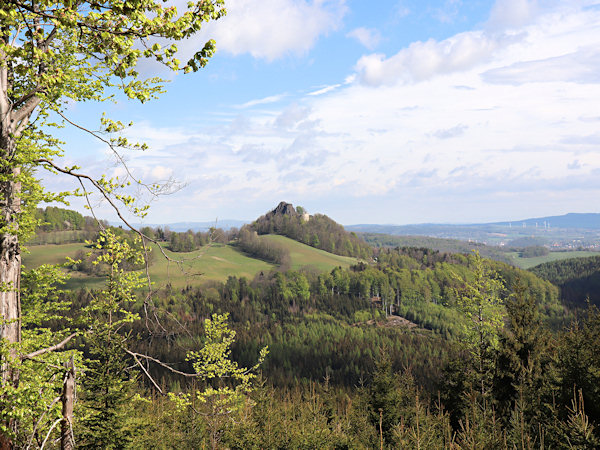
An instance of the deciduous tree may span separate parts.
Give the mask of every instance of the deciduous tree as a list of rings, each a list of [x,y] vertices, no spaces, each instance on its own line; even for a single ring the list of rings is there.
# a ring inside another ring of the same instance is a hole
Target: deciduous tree
[[[76,171],[77,167],[60,167],[55,158],[61,154],[60,143],[48,129],[57,118],[73,125],[65,113],[68,102],[103,101],[120,91],[128,97],[144,102],[162,92],[161,79],[141,79],[136,65],[141,58],[154,59],[174,71],[194,71],[205,65],[215,49],[214,42],[210,40],[183,65],[176,57],[177,48],[174,43],[163,49],[156,39],[176,41],[189,38],[199,31],[204,21],[217,19],[224,14],[223,0],[201,0],[188,2],[183,12],[158,0],[119,1],[115,0],[88,1],[8,0],[3,2],[0,11],[0,337],[9,352],[1,357],[0,386],[18,385],[19,372],[12,363],[17,360],[21,338],[21,242],[36,226],[33,213],[38,202],[64,199],[65,195],[46,193],[36,178],[35,170],[41,166],[75,176],[82,184],[89,183],[101,191],[103,195],[135,208],[134,199],[117,193],[116,189],[127,184],[102,178],[96,180]],[[133,144],[120,136],[108,137],[89,131],[114,149],[132,147],[144,149],[144,144]],[[100,133],[115,133],[123,129],[124,124],[102,117]],[[0,447],[11,446],[7,430],[0,432]],[[14,423],[2,427],[15,433]]]
[[[457,305],[466,320],[463,331],[464,343],[472,358],[474,369],[474,389],[477,389],[482,396],[486,396],[490,390],[492,381],[494,358],[499,342],[499,333],[504,323],[505,309],[502,295],[504,287],[503,283],[499,277],[488,270],[479,254],[475,252],[473,260],[474,279],[464,283],[463,288],[457,291]]]

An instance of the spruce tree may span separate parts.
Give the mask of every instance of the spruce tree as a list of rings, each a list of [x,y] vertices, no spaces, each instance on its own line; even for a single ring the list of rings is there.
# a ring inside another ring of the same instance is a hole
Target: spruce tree
[[[370,421],[386,444],[393,446],[395,442],[394,428],[400,423],[404,416],[409,416],[411,410],[415,400],[416,389],[411,375],[407,372],[399,376],[393,370],[391,357],[387,348],[381,347],[375,361],[375,368],[368,392],[368,408]]]
[[[504,418],[505,425],[515,408],[517,400],[521,406],[520,411],[528,422],[541,410],[541,394],[545,391],[544,386],[546,378],[546,373],[550,368],[551,358],[548,352],[551,341],[550,333],[542,325],[535,299],[526,293],[526,289],[520,282],[514,289],[514,294],[508,298],[505,305],[507,312],[508,325],[502,330],[501,335],[493,387],[493,392],[500,417]]]

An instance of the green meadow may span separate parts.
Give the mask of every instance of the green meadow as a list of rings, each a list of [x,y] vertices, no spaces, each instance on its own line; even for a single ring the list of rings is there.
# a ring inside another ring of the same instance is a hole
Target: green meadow
[[[250,257],[233,245],[216,243],[188,253],[176,253],[164,248],[165,258],[157,247],[153,244],[150,271],[150,276],[156,287],[164,287],[169,283],[176,288],[188,285],[196,285],[208,280],[225,281],[228,276],[244,277],[251,279],[261,271],[267,272],[277,267],[270,263]],[[338,265],[346,268],[356,263],[356,259],[336,255],[314,248],[279,235],[265,235],[260,238],[270,240],[284,246],[290,253],[292,269],[296,270],[309,265],[320,271],[329,271]],[[87,250],[84,243],[59,244],[29,245],[29,252],[23,259],[26,268],[34,268],[44,264],[57,264],[64,263],[67,257],[74,258],[78,250]],[[90,276],[77,271],[69,270],[71,277],[66,286],[67,289],[77,289],[83,287],[97,288],[103,284],[103,278]]]
[[[323,272],[329,271],[338,266],[345,268],[357,263],[357,259],[350,257],[336,255],[307,245],[296,241],[281,235],[263,235],[260,239],[266,239],[275,242],[289,250],[292,263],[290,268],[297,270],[305,266],[312,266]]]
[[[547,255],[538,257],[526,258],[520,257],[518,252],[514,252],[506,253],[517,267],[524,269],[528,269],[543,263],[565,259],[595,256],[600,255],[600,252],[584,251],[567,251],[563,252],[551,252]]]

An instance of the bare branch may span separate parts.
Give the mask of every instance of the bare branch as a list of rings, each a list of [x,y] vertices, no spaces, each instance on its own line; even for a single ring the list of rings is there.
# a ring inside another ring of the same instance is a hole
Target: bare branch
[[[97,181],[88,175],[74,172],[72,169],[66,169],[56,165],[53,161],[46,159],[40,159],[35,162],[40,164],[44,164],[61,173],[76,177],[83,189],[89,207],[93,210],[89,202],[88,192],[85,188],[83,181],[85,180],[91,183],[101,194],[114,210],[123,223],[132,231],[136,233],[141,238],[145,250],[147,250],[146,241],[154,243],[157,247],[165,259],[170,263],[175,263],[183,271],[183,261],[171,258],[165,251],[161,244],[155,239],[145,235],[139,230],[128,222],[123,216],[120,210],[108,193]],[[149,266],[147,262],[147,253],[146,256],[146,273],[148,293],[144,302],[144,308],[147,316],[147,305],[152,296],[152,290],[149,272]],[[167,331],[161,323],[156,314],[156,307],[152,304],[154,312],[154,322],[161,328],[163,332]],[[189,335],[189,331],[179,323],[179,324]],[[98,220],[94,215],[94,219]]]
[[[158,385],[151,375],[149,373],[135,354],[126,350],[127,353],[131,354],[136,362],[140,367],[154,386],[160,393],[161,395],[165,395],[164,394],[162,390]]]
[[[157,240],[144,234],[132,225],[124,218],[120,210],[108,193],[96,180],[87,174],[77,173],[70,169],[66,169],[57,165],[52,161],[44,158],[34,161],[39,164],[44,164],[61,173],[69,175],[79,179],[80,180],[86,180],[92,184],[102,195],[114,210],[119,218],[129,229],[137,234],[142,238],[156,244],[163,256],[170,262],[177,263],[178,265],[182,263],[182,261],[173,259],[167,255],[163,248]]]
[[[74,122],[68,118],[59,110],[54,111],[63,118],[66,122],[80,130],[84,131],[108,146],[125,170],[127,174],[136,184],[144,187],[153,197],[157,197],[159,195],[172,193],[170,192],[159,192],[158,190],[154,190],[151,186],[138,180],[131,172],[126,162],[121,154],[117,150],[116,146],[110,140],[106,139],[99,134],[99,132],[93,131],[85,127]],[[176,184],[173,182],[166,182],[169,186]]]
[[[47,412],[51,410],[54,405],[59,401],[60,401],[61,397],[60,396],[55,398],[44,412],[43,412],[38,420],[35,425],[29,439],[26,449],[27,450],[32,447],[31,446],[34,438],[38,427]]]
[[[155,358],[146,355],[133,352],[125,348],[126,353],[127,353],[134,357],[140,357],[154,362],[174,373],[187,377],[198,377],[198,374],[192,374],[180,371],[173,368],[167,364]]]
[[[48,432],[40,448],[40,450],[44,450],[43,449],[52,431],[62,420],[62,418],[57,419],[54,423],[53,423]]]
[[[21,357],[23,359],[32,359],[36,357],[46,353],[55,351],[64,348],[67,343],[79,334],[78,332],[72,334],[59,343],[53,346],[38,350],[34,352],[28,354]]]

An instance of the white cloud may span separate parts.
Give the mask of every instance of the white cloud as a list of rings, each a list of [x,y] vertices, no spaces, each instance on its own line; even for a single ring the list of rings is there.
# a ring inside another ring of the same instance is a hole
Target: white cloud
[[[481,31],[461,33],[442,41],[429,40],[425,42],[415,42],[388,59],[382,54],[372,54],[361,57],[356,65],[356,69],[362,82],[369,85],[392,84],[397,82],[410,83],[422,81],[439,74],[450,73],[467,69],[490,60],[496,50],[516,41],[519,36],[499,35],[491,35]]]
[[[414,42],[390,57],[376,53],[362,56],[356,64],[355,69],[361,82],[372,86],[419,82],[441,75],[465,71],[492,64],[486,76],[490,82],[522,83],[534,73],[549,80],[563,80],[570,77],[580,80],[594,79],[597,53],[594,49],[597,43],[598,12],[594,9],[586,10],[585,6],[591,1],[577,0],[567,3],[551,0],[541,7],[536,0],[497,0],[489,19],[483,29],[460,33],[440,41],[434,40]],[[510,62],[503,67],[497,66],[507,55]],[[573,46],[575,34],[581,40],[578,47]],[[548,43],[546,47],[537,44],[542,37]],[[518,55],[510,49],[514,46],[518,49]]]
[[[396,5],[395,9],[395,13],[394,15],[396,19],[401,19],[406,17],[411,14],[411,9],[405,5],[403,1],[401,1]]]
[[[539,4],[538,0],[497,0],[492,9],[487,25],[491,28],[497,28],[501,29],[522,27],[530,23],[532,19],[543,11]]]
[[[462,0],[446,0],[442,6],[435,9],[433,14],[436,19],[442,23],[453,23],[456,19],[459,14],[459,9],[462,4]]]
[[[204,219],[225,204],[264,205],[264,210],[284,198],[323,212],[346,224],[368,219],[374,222],[411,222],[433,220],[462,221],[507,219],[506,212],[526,216],[590,209],[600,194],[600,168],[598,102],[600,63],[600,10],[574,8],[535,12],[523,26],[512,25],[511,33],[484,31],[463,32],[442,41],[415,42],[390,58],[373,54],[374,61],[362,59],[357,79],[322,88],[299,99],[290,95],[282,105],[272,104],[269,111],[246,110],[243,118],[231,118],[231,123],[211,129],[166,129],[146,126],[136,129],[140,136],[150,137],[153,151],[133,161],[138,168],[165,166],[168,159],[177,178],[190,184],[188,189],[176,194],[162,210],[179,217],[183,214],[193,217],[195,205],[201,205]],[[331,200],[326,208],[311,207],[306,199]],[[255,215],[236,212],[237,217],[251,218]],[[232,128],[243,127],[243,133],[232,133]],[[176,209],[168,205],[188,205]]]
[[[463,135],[468,128],[468,126],[460,124],[451,128],[438,130],[430,134],[439,139],[448,139]]]
[[[333,84],[335,85],[326,86],[318,90],[307,93],[308,96],[316,96],[325,94],[334,90],[343,85],[340,84]]]
[[[377,47],[381,40],[381,35],[378,30],[360,27],[353,30],[346,34],[346,36],[355,39],[368,49],[372,50]]]
[[[295,127],[307,118],[310,112],[309,108],[301,106],[296,103],[293,103],[279,114],[279,115],[275,120],[275,125],[280,128],[285,129],[289,129]]]
[[[227,0],[227,15],[218,21],[207,26],[206,34],[216,40],[218,49],[234,55],[249,53],[254,57],[270,61],[288,54],[303,54],[312,48],[318,38],[338,28],[347,9],[343,0]]]
[[[157,165],[152,168],[150,173],[151,181],[164,181],[169,179],[173,174],[172,168],[166,167],[161,165]]]
[[[260,99],[256,99],[252,100],[240,105],[237,105],[237,108],[243,109],[245,108],[249,108],[254,106],[275,103],[280,101],[288,95],[286,94],[277,94],[279,95],[268,96]]]
[[[482,74],[483,79],[490,83],[516,85],[531,82],[563,82],[586,83],[600,83],[600,51],[596,48],[586,48],[570,54],[547,58],[542,60],[538,60],[515,63],[509,66],[491,69]]]

